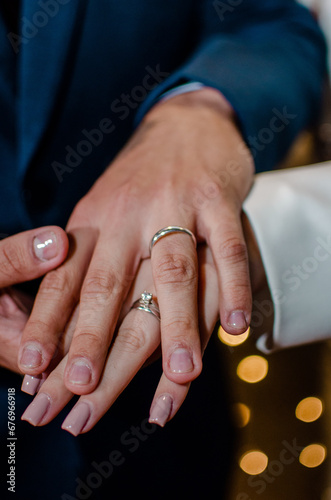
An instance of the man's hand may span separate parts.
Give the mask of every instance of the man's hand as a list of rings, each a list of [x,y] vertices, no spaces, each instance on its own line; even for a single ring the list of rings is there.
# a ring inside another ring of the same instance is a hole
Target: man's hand
[[[199,242],[206,242],[211,249],[217,273],[219,290],[219,310],[223,327],[230,333],[242,333],[249,326],[251,310],[251,297],[247,255],[240,217],[242,203],[251,185],[253,177],[253,162],[235,123],[233,114],[217,91],[205,89],[194,93],[176,97],[160,104],[152,109],[125,148],[76,207],[67,226],[74,248],[70,257],[57,271],[48,274],[42,283],[29,321],[24,331],[20,351],[19,367],[25,373],[36,375],[46,370],[57,348],[58,340],[78,302],[80,309],[77,324],[65,367],[64,379],[68,390],[76,394],[88,394],[96,388],[103,370],[121,309],[142,260],[149,257],[149,246],[152,236],[160,229],[170,225],[186,227],[195,233]],[[161,312],[161,338],[164,373],[169,380],[183,384],[188,383],[200,374],[202,364],[197,301],[198,279],[198,260],[195,246],[189,236],[176,233],[161,239],[153,248],[151,260],[154,284]]]
[[[97,388],[89,394],[81,396],[61,427],[75,435],[87,432],[93,428],[115,401],[139,370],[154,354],[159,352],[160,342],[160,323],[153,315],[136,309],[130,310],[132,304],[140,295],[142,289],[154,293],[151,260],[147,259],[142,262],[137,276],[121,311],[121,320],[110,350],[107,356],[103,374]],[[216,269],[210,249],[205,245],[199,245],[198,251],[199,271],[199,289],[198,293],[199,325],[201,348],[203,352],[215,327],[218,314],[218,282]],[[65,385],[65,370],[67,358],[66,355],[44,383],[38,394],[26,411],[22,418],[34,425],[46,425],[64,408],[74,395]],[[151,407],[150,421],[163,426],[175,416],[185,399],[190,387],[190,383],[180,384],[170,380],[163,374],[156,389]],[[249,256],[249,261],[252,272],[252,282],[256,284],[253,290],[258,291],[265,281],[264,269],[254,233],[246,216],[243,213],[243,222]],[[74,320],[68,331],[66,344],[69,345],[75,322]]]
[[[27,295],[13,288],[5,288],[0,291],[0,341],[1,345],[0,354],[0,366],[15,372],[20,373],[17,363],[17,356],[23,330],[28,320],[29,315],[32,308],[33,299]]]
[[[141,290],[145,289],[154,293],[152,271],[150,258],[142,262],[136,279],[123,306],[120,325],[116,333],[116,337],[107,356],[103,374],[98,387],[88,395],[81,396],[75,406],[64,421],[62,428],[75,435],[88,432],[106,412],[140,369],[160,347],[160,324],[154,316],[143,311],[130,310],[130,306],[140,295]],[[214,329],[218,314],[218,286],[217,273],[211,252],[207,246],[201,244],[198,249],[199,273],[199,289],[198,293],[199,315],[199,327],[202,353],[205,348]],[[46,425],[63,409],[73,396],[64,383],[65,368],[67,360],[67,355],[49,376],[36,397],[22,417],[34,425]],[[191,383],[179,384],[170,380],[163,374],[156,389],[151,407],[150,421],[162,426],[173,418],[185,400]],[[242,214],[244,231],[249,255],[253,291],[259,291],[266,282],[262,261],[253,230],[246,215]],[[72,336],[74,325],[70,329]]]

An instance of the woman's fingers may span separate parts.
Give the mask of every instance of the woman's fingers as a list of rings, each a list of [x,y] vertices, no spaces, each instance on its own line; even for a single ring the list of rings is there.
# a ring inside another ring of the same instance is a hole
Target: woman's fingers
[[[96,389],[93,393],[87,395],[81,396],[77,404],[69,414],[61,427],[75,435],[89,431],[107,411],[140,369],[148,357],[152,354],[159,344],[160,340],[159,327],[159,320],[149,313],[134,308],[125,318],[114,341],[107,359],[101,381]],[[83,421],[80,413],[85,413],[86,419]]]
[[[163,370],[168,379],[178,383],[186,383],[197,377],[200,373],[202,368],[201,351],[198,322],[198,305],[197,301],[198,285],[198,268],[197,253],[194,240],[187,234],[178,232],[165,236],[153,246],[151,259],[152,263],[154,282],[159,304],[161,317],[161,337],[163,364]]]
[[[79,305],[78,303],[73,312],[69,321],[66,326],[64,333],[60,340],[58,347],[56,356],[53,359],[51,364],[46,371],[41,374],[34,376],[26,374],[23,379],[21,390],[26,393],[31,395],[35,395],[38,391],[47,378],[49,374],[57,365],[62,359],[68,353],[74,332],[77,323],[79,311]],[[17,353],[16,355],[16,361],[17,359]]]
[[[183,403],[188,393],[190,387],[190,383],[182,384],[178,384],[168,379],[163,372],[152,402],[150,411],[149,422],[164,427],[167,422],[173,418]]]
[[[78,229],[70,233],[70,247],[68,260],[54,271],[49,272],[43,280],[37,294],[32,312],[23,333],[19,353],[19,366],[22,372],[34,376],[40,375],[47,369],[52,359],[56,355],[61,337],[76,305],[79,300],[80,291],[89,263],[92,254],[95,241],[95,236],[91,230],[85,229]]]
[[[126,314],[111,346],[100,382],[95,390],[89,394],[81,396],[75,406],[64,421],[62,427],[75,435],[89,431],[106,412],[144,364],[160,345],[160,323],[156,316],[144,310],[136,309],[129,309],[131,303],[142,296],[142,290],[153,292],[151,265],[150,259],[143,261],[125,307]],[[44,425],[50,422],[64,407],[70,400],[73,394],[67,388],[64,382],[65,369],[68,356],[66,356],[43,383],[36,398],[23,415],[23,419],[28,421],[34,425]],[[199,307],[202,321],[200,321],[201,345],[203,350],[207,343],[217,319],[218,311],[218,287],[217,276],[210,250],[203,246],[198,248],[199,258]],[[169,380],[163,373],[153,400],[150,416],[150,421],[162,426],[175,415],[185,399],[189,389],[190,382],[180,384]],[[75,326],[75,320],[79,314],[77,309],[68,326],[68,338],[72,337]]]
[[[48,226],[23,232],[4,239],[0,243],[0,288],[35,279],[43,275],[63,262],[66,257],[68,249],[68,240],[66,234],[61,228],[54,226]]]
[[[21,419],[27,421],[34,426],[45,425],[58,415],[58,414],[72,398],[73,394],[67,389],[63,382],[63,378],[67,357],[64,357],[55,369],[43,383],[37,395],[22,415]]]
[[[106,412],[132,379],[142,366],[147,358],[154,352],[160,341],[159,320],[150,313],[133,308],[125,318],[115,338],[107,358],[101,380],[98,386],[92,393],[80,397],[78,401],[63,423],[62,428],[70,432],[74,435],[90,430]],[[34,400],[26,410],[22,418],[28,421],[33,425],[46,425],[59,413],[70,400],[73,394],[67,388],[64,383],[65,368],[67,361],[67,355],[45,381]]]

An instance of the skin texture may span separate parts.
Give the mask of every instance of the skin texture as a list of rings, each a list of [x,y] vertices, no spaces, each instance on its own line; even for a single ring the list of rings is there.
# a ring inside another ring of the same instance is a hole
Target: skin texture
[[[98,385],[114,335],[123,305],[142,262],[149,258],[149,243],[156,231],[169,225],[177,225],[188,228],[196,235],[198,242],[208,244],[214,261],[219,292],[217,309],[223,326],[229,333],[238,334],[246,330],[250,322],[251,296],[247,251],[241,223],[241,207],[253,180],[253,162],[237,128],[232,110],[221,95],[211,88],[163,101],[151,110],[123,150],[75,208],[68,223],[67,230],[71,243],[69,256],[62,266],[47,274],[41,285],[29,320],[24,329],[19,354],[19,367],[22,372],[35,376],[48,370],[61,336],[79,302],[79,312],[68,355],[62,364],[64,383],[69,392],[81,395],[90,394]],[[164,374],[168,381],[178,384],[188,384],[199,375],[202,367],[202,355],[198,307],[199,268],[196,249],[190,236],[176,233],[162,239],[154,246],[151,257],[152,283],[158,299],[161,315],[161,342]],[[21,360],[27,346],[30,350],[27,364]],[[148,283],[143,283],[138,295],[147,287]],[[32,363],[33,352],[37,355]]]
[[[89,394],[81,396],[63,424],[63,428],[76,435],[81,432],[88,432],[106,412],[129,383],[135,375],[158,349],[160,345],[160,322],[150,314],[137,310],[130,310],[130,306],[135,299],[139,298],[142,284],[147,285],[147,289],[153,291],[153,283],[151,262],[148,258],[142,263],[137,277],[122,311],[123,320],[120,325],[111,348],[107,356],[101,381],[95,390]],[[46,425],[61,411],[74,395],[65,385],[64,378],[67,355],[51,373],[41,387],[37,396],[25,413],[22,418],[34,425]],[[199,249],[200,275],[199,307],[202,320],[200,324],[200,338],[202,349],[206,346],[217,320],[218,312],[218,290],[217,277],[211,254],[204,245]],[[191,383],[179,384],[170,380],[163,374],[158,384],[152,405],[152,409],[159,397],[165,394],[171,398],[171,408],[166,420],[171,419],[176,413],[185,399]],[[72,422],[77,420],[77,414],[88,413],[83,427],[78,429]],[[43,406],[43,401],[47,398],[49,403],[46,412],[42,411],[42,418],[38,420],[35,409],[39,405]],[[208,282],[208,289],[205,288],[204,282]]]
[[[154,353],[159,354],[160,336],[160,326],[158,320],[150,314],[130,309],[132,302],[138,298],[143,287],[154,292],[151,259],[146,259],[141,263],[139,271],[122,309],[115,341],[107,357],[104,373],[100,384],[91,394],[81,397],[75,407],[75,411],[81,414],[82,402],[88,410],[88,416],[81,429],[71,423],[75,415],[74,409],[68,416],[62,427],[74,434],[89,431],[105,413],[141,367]],[[35,257],[32,246],[36,233],[46,234],[44,229],[31,231],[0,241],[0,260],[1,266],[0,283],[7,286],[1,290],[0,301],[0,335],[2,347],[0,361],[2,366],[16,372],[20,372],[17,365],[17,355],[21,337],[32,307],[33,299],[10,285],[37,277],[55,267],[65,258],[68,245],[64,232],[58,228],[50,228],[57,237],[55,256],[49,261],[41,261]],[[47,410],[39,421],[28,409],[23,418],[35,425],[44,425],[51,421],[73,396],[64,383],[64,373],[67,356],[79,313],[77,306],[65,329],[56,356],[53,361],[56,368],[47,376],[29,382],[38,383],[34,392],[39,389],[38,396],[31,406],[35,406],[37,401],[46,397],[48,402]],[[211,252],[206,245],[199,245],[198,251],[199,271],[199,288],[198,295],[200,340],[203,352],[213,330],[218,314],[218,286],[217,275]],[[190,384],[178,384],[170,380],[163,374],[158,384],[151,408],[151,421],[163,425],[175,415],[187,395]],[[250,260],[250,267],[255,273],[252,277],[252,281],[260,285],[264,282],[263,268],[255,238],[247,218],[243,216],[243,222]],[[168,402],[163,412],[157,411],[155,416],[155,407],[160,406],[159,400]]]
[[[159,354],[160,340],[160,324],[156,318],[150,314],[136,310],[130,310],[131,304],[140,296],[140,292],[144,287],[148,290],[154,292],[151,260],[147,259],[142,262],[136,278],[121,312],[121,318],[114,342],[107,356],[102,378],[97,388],[89,394],[81,396],[63,423],[62,428],[75,435],[88,432],[107,411],[145,363],[150,361],[152,354]],[[205,245],[200,245],[198,249],[199,273],[199,284],[198,299],[200,340],[202,355],[212,333],[218,316],[218,284],[216,268],[210,249]],[[34,400],[28,408],[22,418],[34,425],[47,425],[64,408],[74,395],[65,385],[64,378],[67,356],[65,356],[43,384]],[[184,401],[190,388],[190,383],[180,384],[168,379],[163,372],[157,387],[151,406],[150,421],[162,426],[174,417]],[[246,216],[242,214],[243,226],[249,252],[249,266],[252,272],[253,292],[259,291],[266,283],[262,261],[254,234]],[[64,341],[66,353],[73,334],[77,313],[72,320],[65,334],[68,338]],[[38,406],[42,409],[41,413],[35,412]],[[43,404],[47,399],[47,411]]]
[[[68,239],[64,231],[60,228],[52,226],[24,232],[0,241],[0,337],[1,343],[0,362],[1,366],[15,372],[21,373],[17,362],[18,350],[23,330],[29,317],[33,303],[33,299],[12,286],[38,278],[58,266],[65,260],[68,249]]]

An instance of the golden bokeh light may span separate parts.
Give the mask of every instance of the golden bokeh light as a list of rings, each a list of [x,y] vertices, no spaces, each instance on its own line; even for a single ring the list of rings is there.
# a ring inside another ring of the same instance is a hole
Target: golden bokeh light
[[[262,473],[266,468],[268,464],[268,458],[266,454],[258,450],[251,450],[243,455],[240,459],[239,464],[241,469],[245,472],[250,475],[257,475]]]
[[[326,447],[320,444],[311,444],[303,449],[300,454],[299,459],[300,463],[306,467],[311,468],[317,467],[322,464],[326,457]]]
[[[240,345],[246,341],[249,336],[250,331],[250,327],[243,334],[237,335],[233,335],[229,334],[220,326],[218,330],[218,337],[221,341],[223,343],[226,345],[231,346],[236,346]]]
[[[300,420],[304,422],[312,422],[318,419],[322,415],[323,409],[323,404],[320,398],[314,397],[308,397],[299,402],[296,408],[295,413],[296,417]]]
[[[242,428],[246,426],[249,423],[251,415],[251,411],[249,407],[246,405],[242,403],[235,403],[233,406],[233,412],[235,423],[237,427]]]
[[[268,361],[264,357],[256,355],[252,355],[243,359],[238,365],[237,370],[237,374],[239,378],[246,382],[251,383],[256,383],[264,379],[268,372]]]

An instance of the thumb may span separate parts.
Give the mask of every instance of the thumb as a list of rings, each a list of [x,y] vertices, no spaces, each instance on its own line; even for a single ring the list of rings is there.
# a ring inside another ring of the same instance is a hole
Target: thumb
[[[55,268],[63,262],[67,254],[69,245],[67,236],[64,230],[56,226],[48,226],[23,232],[0,241],[0,288],[35,279]]]

